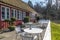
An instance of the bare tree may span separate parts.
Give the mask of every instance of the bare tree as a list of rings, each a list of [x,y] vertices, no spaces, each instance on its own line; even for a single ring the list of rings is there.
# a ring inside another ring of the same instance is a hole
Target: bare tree
[[[32,9],[33,7],[33,5],[31,1],[29,0],[28,3],[28,4]]]

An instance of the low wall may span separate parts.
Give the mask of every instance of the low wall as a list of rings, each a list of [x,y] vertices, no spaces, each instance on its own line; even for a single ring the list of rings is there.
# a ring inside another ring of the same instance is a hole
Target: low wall
[[[47,28],[44,36],[43,40],[51,40],[51,31],[50,24],[50,20],[49,20]]]
[[[1,21],[1,25],[0,28],[5,28],[9,27],[9,22]],[[15,21],[14,25],[22,24],[23,21],[22,20],[19,20]]]

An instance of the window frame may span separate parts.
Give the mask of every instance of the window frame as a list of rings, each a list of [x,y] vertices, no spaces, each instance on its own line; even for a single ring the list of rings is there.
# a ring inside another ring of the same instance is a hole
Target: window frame
[[[7,7],[9,10],[9,20],[10,18],[10,8],[5,6],[1,6],[1,19],[3,22],[6,18],[7,20]],[[3,20],[2,15],[2,7],[6,8],[5,9],[5,18]]]
[[[19,11],[19,20],[22,20],[22,13],[23,12]]]
[[[26,12],[22,12],[22,16],[23,14],[22,19],[23,19],[23,21],[26,16]]]
[[[19,16],[19,10],[17,10],[17,17],[18,21],[19,19],[20,14]]]
[[[6,7],[6,19],[10,19],[10,8],[8,7]],[[7,9],[9,9],[9,18],[7,18],[8,14],[7,16]]]
[[[12,9],[11,10],[11,18],[14,18],[15,16],[15,9]],[[13,13],[13,17],[12,14]],[[13,12],[12,11],[13,10]]]
[[[2,13],[2,7],[6,8],[4,7],[6,6],[1,6],[1,19],[2,21],[5,20],[6,16],[3,20]]]

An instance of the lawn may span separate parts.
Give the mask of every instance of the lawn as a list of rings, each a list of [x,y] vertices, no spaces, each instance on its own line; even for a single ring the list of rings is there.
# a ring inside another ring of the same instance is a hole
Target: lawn
[[[51,23],[51,27],[52,31],[51,29],[52,33],[52,40],[60,40],[60,24],[59,24],[52,22]]]

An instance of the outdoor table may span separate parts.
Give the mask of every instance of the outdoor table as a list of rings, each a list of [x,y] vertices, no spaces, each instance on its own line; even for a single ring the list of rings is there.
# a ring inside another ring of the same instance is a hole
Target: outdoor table
[[[50,22],[48,21],[50,20],[40,20],[37,22],[41,24],[41,27],[46,23]]]
[[[34,24],[31,22],[27,22],[29,23],[25,23],[31,27],[29,27],[29,29],[33,28],[30,26],[32,25]]]
[[[27,28],[23,30],[26,32],[32,34],[38,34],[42,33],[43,30],[39,28],[30,28],[32,29]],[[39,37],[39,35],[37,36]],[[38,39],[39,39],[40,38],[38,38]]]
[[[45,23],[48,23],[49,20],[39,20],[38,23],[43,23],[41,24]]]

